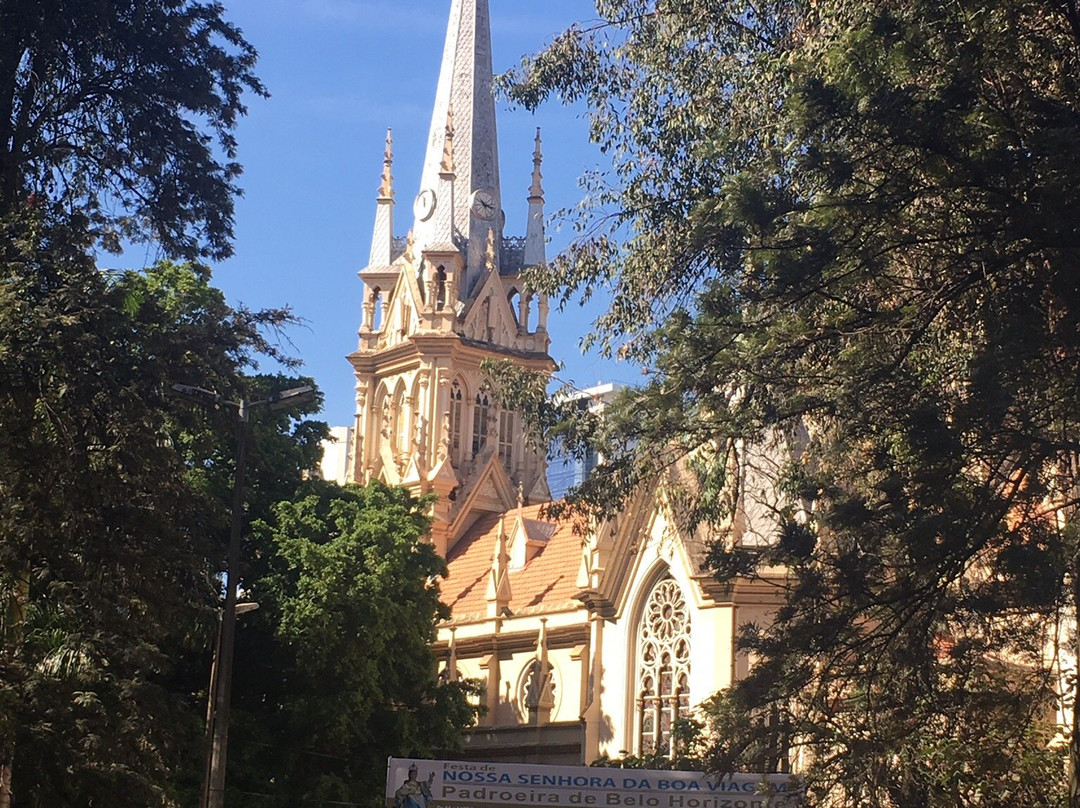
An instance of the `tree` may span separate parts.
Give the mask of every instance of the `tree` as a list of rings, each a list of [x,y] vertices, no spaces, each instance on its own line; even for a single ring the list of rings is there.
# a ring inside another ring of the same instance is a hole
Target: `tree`
[[[0,525],[0,593],[5,607],[0,624],[0,750],[4,774],[0,803],[29,806],[174,804],[170,781],[199,743],[202,710],[172,684],[176,659],[200,649],[217,596],[215,575],[228,513],[177,450],[185,435],[206,433],[208,418],[167,395],[172,382],[209,379],[234,386],[258,350],[272,350],[260,328],[281,323],[282,312],[252,313],[229,308],[202,268],[164,264],[143,273],[100,273],[94,268],[80,232],[41,220],[23,220],[0,236]]]
[[[239,637],[235,702],[229,804],[272,806],[345,803],[381,806],[387,756],[426,756],[458,746],[460,731],[470,725],[476,712],[467,699],[476,693],[467,683],[440,681],[429,645],[437,622],[448,615],[434,580],[445,572],[445,563],[424,539],[431,526],[424,501],[374,482],[364,488],[311,481],[293,499],[276,504],[272,518],[254,525],[255,564],[266,572],[251,582],[250,595],[261,604]]]
[[[256,353],[278,354],[259,329],[290,321],[287,311],[255,313],[229,310],[202,268],[162,266],[140,275],[100,273],[91,257],[98,249],[118,250],[124,241],[157,240],[166,256],[228,256],[239,167],[233,134],[245,91],[265,94],[252,72],[256,52],[226,20],[220,4],[178,0],[143,2],[0,0],[0,379],[0,503],[0,601],[0,806],[18,805],[171,804],[170,778],[197,728],[189,703],[169,688],[170,662],[203,639],[198,624],[215,600],[215,534],[223,511],[196,479],[214,458],[177,454],[209,420],[176,408],[165,393],[173,382],[196,381],[229,393]]]
[[[96,245],[118,250],[122,240],[157,239],[168,256],[222,258],[231,252],[233,201],[240,172],[232,130],[244,111],[243,92],[266,93],[251,71],[257,55],[235,27],[224,20],[221,3],[189,0],[1,0],[0,5],[0,214],[16,211],[29,201],[86,227]]]
[[[786,565],[785,603],[770,626],[747,626],[741,643],[762,661],[731,695],[735,711],[721,709],[713,765],[744,761],[772,735],[799,746],[819,796],[838,793],[867,806],[1060,804],[1061,779],[1045,735],[1055,707],[1076,703],[1076,678],[1058,678],[1052,655],[1069,657],[1080,595],[1080,552],[1076,538],[1080,292],[1076,282],[1080,219],[1080,13],[1074,0],[875,3],[858,0],[613,0],[596,4],[601,21],[571,29],[509,79],[510,94],[530,106],[552,93],[589,102],[595,139],[615,161],[612,174],[595,179],[579,242],[564,258],[533,274],[534,287],[571,298],[604,289],[613,301],[597,330],[608,347],[647,365],[650,383],[626,395],[599,430],[567,428],[572,438],[599,441],[608,461],[578,494],[583,505],[603,512],[677,465],[692,472],[686,520],[713,522],[720,534],[710,562],[722,576],[755,575],[772,564]],[[755,441],[779,460],[773,482],[789,496],[772,546],[752,552],[722,540],[745,440]],[[1064,731],[1071,762],[1069,805],[1080,805],[1080,734],[1075,723]],[[532,407],[549,428],[572,415],[534,397]],[[1018,798],[1015,772],[1046,774]]]

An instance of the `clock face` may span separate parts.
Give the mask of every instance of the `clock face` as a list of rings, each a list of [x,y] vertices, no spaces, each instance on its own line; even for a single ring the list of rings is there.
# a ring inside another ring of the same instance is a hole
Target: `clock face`
[[[483,220],[488,221],[494,218],[497,212],[495,198],[493,193],[486,189],[478,189],[473,194],[472,199],[471,210],[476,217]]]
[[[430,189],[424,189],[418,195],[414,203],[414,212],[418,219],[424,221],[430,218],[434,211],[436,204],[436,197],[434,191]]]

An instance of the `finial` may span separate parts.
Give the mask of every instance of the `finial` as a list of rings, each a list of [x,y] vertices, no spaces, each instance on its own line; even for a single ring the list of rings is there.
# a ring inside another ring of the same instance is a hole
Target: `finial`
[[[454,134],[453,107],[452,102],[448,107],[445,134],[444,147],[444,151],[440,168],[441,174],[455,174],[455,169],[453,151]]]
[[[521,516],[524,505],[525,498],[524,489],[524,485],[522,481],[519,481],[518,486],[518,497],[517,502],[518,506],[519,516]]]
[[[547,627],[548,617],[540,618],[540,628],[538,636],[537,649],[537,655],[540,662],[545,669],[541,672],[546,674],[546,668],[548,664],[548,655],[549,651],[548,644],[548,632]]]
[[[505,513],[500,518],[498,528],[498,534],[489,577],[488,589],[485,596],[488,603],[488,617],[505,616],[513,616],[508,607],[512,597],[510,588],[509,575],[509,557],[507,545],[508,538],[505,528]]]
[[[458,663],[456,633],[456,628],[451,628],[450,633],[451,634],[449,643],[447,669],[450,682],[456,682],[458,679]]]
[[[494,227],[488,230],[485,254],[485,265],[487,269],[493,272],[497,269],[495,246],[495,234]]]
[[[384,157],[384,167],[382,175],[382,182],[379,191],[379,199],[392,199],[394,195],[393,187],[392,166],[393,159],[392,148],[392,129],[387,129],[386,146]]]
[[[414,232],[411,228],[407,233],[405,250],[403,256],[407,265],[413,265],[415,258],[414,252],[415,246],[415,241]]]
[[[543,159],[542,152],[541,130],[538,126],[535,141],[535,148],[533,157],[534,167],[532,178],[532,184],[530,190],[530,197],[543,200],[543,193],[541,167]]]

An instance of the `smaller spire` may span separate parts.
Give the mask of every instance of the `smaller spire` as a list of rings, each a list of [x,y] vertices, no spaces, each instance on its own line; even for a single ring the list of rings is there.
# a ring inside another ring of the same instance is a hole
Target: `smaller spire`
[[[392,168],[392,133],[388,129],[387,134],[381,183],[378,193],[375,222],[368,265],[369,268],[386,267],[392,263],[394,246],[393,232],[394,228],[394,198]]]
[[[455,125],[452,104],[447,111],[444,132],[443,150],[437,182],[434,187],[425,189],[421,194],[429,194],[434,207],[417,216],[416,225],[417,251],[426,258],[431,250],[443,254],[459,252],[455,242],[457,231],[455,215],[455,206],[457,178],[454,154]]]
[[[530,194],[528,199],[529,209],[523,259],[525,267],[546,265],[546,243],[544,215],[544,196],[541,169],[543,157],[540,129],[538,127],[535,142],[535,147],[533,160],[534,164]]]
[[[455,133],[453,115],[453,107],[452,102],[448,108],[444,144],[444,150],[440,167],[440,173],[443,175],[452,175],[456,172],[454,160],[454,139]]]
[[[393,199],[394,195],[393,186],[392,167],[393,159],[392,147],[393,143],[392,136],[392,129],[387,129],[386,146],[384,157],[384,168],[382,176],[382,182],[379,191],[379,200],[381,201]]]
[[[530,202],[534,199],[538,199],[542,202],[544,198],[544,193],[542,185],[542,176],[541,169],[543,160],[542,149],[541,130],[538,126],[535,141],[535,148],[533,158],[534,164],[534,168],[532,176],[532,184],[530,190]]]

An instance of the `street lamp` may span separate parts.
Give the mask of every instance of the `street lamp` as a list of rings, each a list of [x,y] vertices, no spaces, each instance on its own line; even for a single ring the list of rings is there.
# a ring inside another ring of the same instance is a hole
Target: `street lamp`
[[[205,738],[206,750],[206,757],[199,805],[205,807],[208,802],[208,791],[210,783],[213,761],[213,757],[210,753],[216,714],[215,708],[217,689],[217,680],[221,642],[223,618],[223,608],[218,608],[217,613],[217,624],[208,689]],[[259,604],[253,601],[237,602],[236,609],[237,617],[254,611],[259,608]]]
[[[315,390],[310,386],[297,387],[274,394],[265,399],[252,402],[227,400],[216,392],[193,386],[174,384],[172,390],[174,394],[201,405],[217,409],[224,406],[234,409],[237,415],[237,428],[231,525],[225,583],[225,602],[222,616],[212,684],[213,705],[211,710],[210,747],[208,753],[208,784],[203,795],[202,808],[223,808],[232,669],[234,652],[243,508],[243,491],[250,410],[261,407],[273,410],[292,407],[315,401]]]

